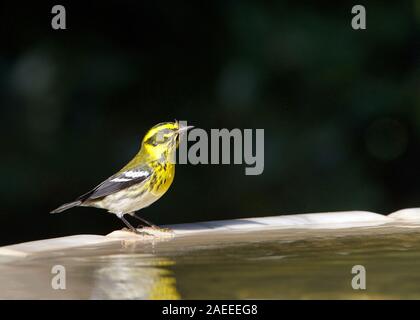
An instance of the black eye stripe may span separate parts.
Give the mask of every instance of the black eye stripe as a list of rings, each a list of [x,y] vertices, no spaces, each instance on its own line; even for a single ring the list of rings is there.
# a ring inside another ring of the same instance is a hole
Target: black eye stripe
[[[149,145],[157,146],[158,144],[155,138],[155,135],[152,136],[145,141],[146,144],[151,144]]]
[[[151,145],[156,146],[160,143],[168,141],[169,138],[173,135],[173,131],[170,129],[163,129],[149,137],[149,138],[144,142]]]

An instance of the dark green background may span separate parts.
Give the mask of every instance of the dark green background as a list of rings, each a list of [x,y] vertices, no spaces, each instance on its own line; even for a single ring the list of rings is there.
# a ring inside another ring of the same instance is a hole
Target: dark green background
[[[53,31],[50,25],[52,3],[32,3],[8,2],[0,5],[0,107],[1,120],[0,195],[0,244],[82,233],[105,234],[124,225],[116,218],[99,209],[78,208],[59,215],[48,215],[49,210],[80,195],[122,167],[136,153],[141,138],[148,128],[159,122],[180,119],[203,128],[265,128],[265,172],[259,176],[244,176],[244,165],[178,165],[175,181],[170,190],[161,200],[142,212],[146,218],[160,224],[309,212],[348,210],[366,210],[387,213],[403,208],[420,206],[420,86],[419,35],[420,1],[416,1],[376,2],[275,1],[270,2],[226,1],[87,1],[80,4],[61,2],[67,9],[67,31]],[[367,31],[354,31],[351,27],[351,7],[356,4],[364,4],[367,11]]]

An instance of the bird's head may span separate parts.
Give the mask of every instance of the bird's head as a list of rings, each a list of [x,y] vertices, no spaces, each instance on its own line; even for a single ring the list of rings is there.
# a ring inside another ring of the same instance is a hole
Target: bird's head
[[[158,159],[164,157],[172,156],[174,153],[179,143],[179,137],[181,133],[186,131],[193,126],[181,126],[178,121],[174,122],[168,122],[160,123],[151,128],[146,134],[143,139],[142,146],[144,150],[150,157]]]

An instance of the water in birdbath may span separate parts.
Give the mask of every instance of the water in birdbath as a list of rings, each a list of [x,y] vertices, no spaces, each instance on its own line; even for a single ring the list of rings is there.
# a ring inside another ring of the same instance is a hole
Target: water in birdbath
[[[393,224],[387,226],[338,230],[270,230],[262,232],[224,232],[216,235],[206,234],[145,242],[125,241],[99,246],[90,246],[8,261],[0,263],[0,298],[71,299],[283,299],[325,299],[334,298],[367,299],[420,298],[420,229],[416,226],[400,226]],[[364,266],[366,274],[366,289],[354,289],[352,285],[352,268],[356,265]],[[50,272],[55,264],[65,267],[65,289],[54,289],[51,284],[54,275]]]

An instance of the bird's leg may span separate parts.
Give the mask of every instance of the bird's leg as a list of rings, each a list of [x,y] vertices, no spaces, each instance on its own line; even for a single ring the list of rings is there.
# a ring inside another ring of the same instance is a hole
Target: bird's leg
[[[123,215],[118,215],[118,216],[131,231],[139,235],[148,235],[147,233],[138,231],[138,230],[131,225],[124,217]]]
[[[136,214],[136,212],[133,212],[131,215],[142,222],[146,225],[154,229],[165,232],[171,231],[170,229],[166,228],[162,228],[156,225],[141,217]]]
[[[139,217],[135,212],[131,215],[142,222],[148,226],[149,226],[153,228],[159,228],[158,226],[150,222],[143,218]]]

